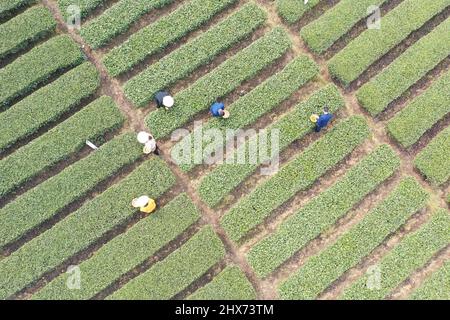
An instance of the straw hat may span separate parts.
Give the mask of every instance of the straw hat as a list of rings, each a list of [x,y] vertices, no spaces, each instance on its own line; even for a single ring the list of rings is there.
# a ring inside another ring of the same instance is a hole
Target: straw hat
[[[153,152],[152,148],[147,144],[146,144],[143,149],[143,153],[145,154],[149,154]]]
[[[144,131],[142,131],[138,133],[137,138],[137,139],[139,143],[143,144],[147,143],[150,139],[150,134]]]
[[[224,110],[223,109],[224,113],[222,117],[225,119],[229,118],[230,116],[230,112],[228,110]]]
[[[169,96],[165,96],[163,99],[163,105],[168,108],[170,108],[174,105],[174,101],[173,97]]]
[[[310,118],[311,122],[316,123],[317,123],[317,122],[319,118],[320,117],[316,114],[314,114],[310,116]]]
[[[151,199],[147,196],[143,196],[136,198],[132,200],[132,206],[136,208],[140,208],[146,206],[150,200]]]

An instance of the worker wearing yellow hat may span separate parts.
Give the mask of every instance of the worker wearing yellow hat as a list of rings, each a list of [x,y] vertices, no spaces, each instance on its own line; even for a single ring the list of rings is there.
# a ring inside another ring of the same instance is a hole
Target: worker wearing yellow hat
[[[156,204],[155,200],[150,198],[147,196],[142,196],[132,200],[132,206],[136,208],[139,208],[141,212],[146,213],[152,213],[156,208]]]

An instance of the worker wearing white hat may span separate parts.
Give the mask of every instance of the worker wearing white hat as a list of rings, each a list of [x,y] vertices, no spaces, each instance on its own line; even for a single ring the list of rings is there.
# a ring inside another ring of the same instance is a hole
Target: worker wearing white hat
[[[154,153],[159,156],[159,149],[157,145],[156,141],[152,135],[144,131],[142,131],[138,133],[137,138],[138,142],[144,145],[143,153],[147,154]]]
[[[148,213],[152,213],[156,208],[156,203],[154,199],[149,198],[149,197],[144,195],[139,197],[132,200],[132,206],[136,208],[139,208],[141,212]]]
[[[174,100],[172,96],[166,91],[160,91],[155,94],[155,101],[158,108],[163,107],[167,109],[167,110],[174,106]]]

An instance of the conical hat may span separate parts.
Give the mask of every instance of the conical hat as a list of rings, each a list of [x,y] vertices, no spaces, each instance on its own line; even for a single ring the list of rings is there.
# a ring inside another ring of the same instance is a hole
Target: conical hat
[[[224,111],[223,118],[226,119],[230,117],[230,112],[227,110],[222,110]]]
[[[316,114],[314,114],[310,116],[310,118],[311,122],[316,123],[317,123],[317,122],[319,118],[320,117]]]
[[[138,208],[143,207],[147,205],[150,199],[148,196],[143,196],[136,198],[132,200],[132,206],[136,208]]]
[[[165,96],[163,99],[163,105],[168,108],[171,108],[174,104],[174,99],[170,96]]]
[[[153,151],[148,144],[146,144],[143,149],[143,153],[145,154],[149,154],[153,152]]]
[[[142,144],[145,144],[148,140],[149,142],[150,136],[150,134],[144,131],[142,131],[138,133],[137,138],[138,142]]]

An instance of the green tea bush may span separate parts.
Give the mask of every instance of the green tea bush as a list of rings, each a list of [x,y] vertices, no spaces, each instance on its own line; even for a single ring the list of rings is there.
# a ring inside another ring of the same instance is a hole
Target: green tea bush
[[[412,272],[422,267],[440,250],[450,243],[450,215],[448,211],[444,209],[440,209],[435,212],[430,220],[419,229],[411,234],[408,234],[404,239],[376,264],[380,271],[380,287],[376,288],[372,288],[367,286],[370,275],[366,273],[358,279],[348,288],[343,293],[341,297],[344,299],[359,300],[373,300],[385,298],[394,289],[409,277]]]
[[[0,108],[7,106],[16,98],[30,92],[37,86],[59,71],[80,64],[84,58],[80,49],[76,43],[68,35],[62,35],[53,38],[42,44],[34,48],[27,53],[21,56],[0,70]]]
[[[6,56],[17,52],[39,39],[44,37],[54,31],[56,26],[56,22],[51,13],[48,9],[41,6],[37,6],[30,9],[3,24],[0,25],[0,37],[2,40],[0,43],[0,59],[2,59]]]
[[[269,33],[235,55],[227,60],[208,74],[198,80],[188,88],[180,92],[174,97],[175,101],[175,106],[168,111],[161,109],[151,112],[146,119],[146,123],[156,138],[161,138],[167,136],[174,130],[184,125],[200,112],[208,109],[215,100],[226,95],[235,89],[243,82],[253,77],[259,72],[279,58],[287,51],[291,44],[287,33],[281,28],[275,28]]]
[[[224,139],[226,139],[226,129],[238,129],[250,125],[266,114],[274,110],[281,103],[288,98],[297,90],[318,74],[318,65],[306,56],[299,56],[289,63],[283,70],[269,78],[251,91],[227,107],[232,115],[226,122],[221,119],[213,118],[202,126],[203,131],[210,129],[218,129],[222,130]],[[179,164],[180,168],[186,172],[191,170],[197,165],[192,155],[191,162]],[[192,139],[197,132],[194,132],[184,139]],[[224,147],[218,140],[215,149]],[[203,147],[212,145],[204,142]],[[191,154],[194,155],[194,150],[192,146]]]
[[[11,146],[15,143],[35,133],[44,126],[52,123],[57,120],[63,115],[79,105],[82,100],[92,96],[100,85],[100,78],[95,66],[88,62],[86,62],[69,71],[48,85],[36,91],[13,106],[0,114],[0,123],[9,124],[2,129],[2,134],[0,137],[0,151],[5,149]]]
[[[80,33],[83,38],[92,48],[96,49],[107,44],[118,35],[128,30],[132,24],[139,20],[143,15],[155,9],[160,8],[173,2],[173,0],[122,0],[112,6],[102,13],[102,14],[90,21],[81,28]]]
[[[140,166],[122,181],[111,187],[95,198],[86,203],[80,208],[45,232],[34,238],[9,256],[0,261],[0,274],[5,275],[0,278],[0,298],[5,299],[35,281],[41,278],[43,274],[55,268],[74,255],[98,241],[105,233],[129,220],[138,210],[131,205],[131,199],[145,194],[155,200],[175,184],[175,178],[165,163],[158,158],[153,158]]]
[[[433,127],[436,123],[447,115],[450,111],[450,72],[447,72],[433,83],[424,93],[416,98],[393,118],[387,122],[387,128],[390,135],[401,144],[404,148],[408,148],[417,142],[423,134]]]
[[[231,265],[233,266],[228,266],[211,281],[188,297],[188,300],[252,300],[256,299],[256,293],[252,285],[238,266]]]
[[[137,142],[134,134],[127,134],[118,137],[105,144],[85,158],[64,169],[63,171],[47,180],[20,196],[0,210],[0,223],[2,227],[2,233],[0,237],[0,247],[12,242],[47,220],[53,217],[70,204],[81,198],[103,181],[117,173],[125,166],[134,162],[142,155],[142,146]],[[29,215],[29,208],[33,208],[33,214]]]
[[[267,15],[260,7],[253,3],[246,4],[238,11],[189,42],[150,66],[141,73],[127,82],[124,87],[125,96],[136,106],[141,107],[149,103],[157,91],[167,87],[179,80],[187,76],[201,66],[207,64],[217,56],[250,34],[265,22]]]
[[[165,16],[134,34],[126,41],[106,54],[103,60],[105,66],[111,76],[117,76],[129,70],[149,56],[160,51],[210,20],[218,13],[236,2],[236,0],[191,0],[183,5],[173,12]]]
[[[125,232],[104,245],[90,258],[79,265],[83,280],[83,284],[79,290],[68,290],[66,283],[70,274],[64,273],[55,279],[33,296],[33,299],[54,299],[63,300],[90,299],[116,281],[119,277],[145,261],[164,246],[174,239],[200,218],[199,212],[187,195],[184,193],[179,195],[163,207],[137,223]]]
[[[449,155],[450,145],[450,127],[447,127],[426,146],[416,157],[414,163],[417,169],[432,183],[436,185],[441,185],[447,182],[450,176],[450,159]]]
[[[260,224],[276,209],[300,191],[309,189],[314,182],[347,156],[369,136],[369,128],[363,117],[355,116],[340,123],[320,139],[312,144],[303,152],[283,167],[274,175],[245,196],[221,218],[221,225],[233,241],[237,242],[256,226]]]
[[[85,145],[86,140],[92,140],[118,128],[122,125],[125,119],[115,104],[112,98],[103,96],[60,124],[0,161],[0,197],[5,195],[42,172],[73,154],[81,150]]]
[[[345,272],[356,265],[376,248],[392,233],[405,223],[408,218],[425,206],[429,195],[413,177],[407,177],[401,181],[392,193],[372,210],[357,224],[340,236],[337,241],[316,255],[310,258],[292,275],[279,286],[279,293],[282,299],[314,299],[335,281]]]
[[[328,62],[329,71],[332,76],[340,81],[346,86],[357,79],[367,68],[400,43],[412,33],[422,27],[426,22],[449,6],[449,0],[439,0],[423,2],[422,0],[405,0],[387,14],[381,19],[382,29],[373,29],[367,30],[354,40]]]
[[[294,141],[302,138],[313,130],[314,126],[311,122],[309,118],[312,113],[320,112],[324,105],[328,105],[332,113],[344,106],[344,101],[337,88],[333,85],[329,85],[314,93],[308,100],[297,105],[294,110],[271,125],[266,129],[270,136],[267,140],[271,140],[271,133],[273,129],[279,129],[279,147],[281,151],[288,147]],[[259,157],[255,163],[235,164],[220,164],[210,173],[201,180],[198,190],[201,198],[211,207],[213,207],[220,203],[224,198],[257,169],[268,157]],[[251,143],[258,142],[254,139],[260,139],[260,134],[248,142],[238,147],[233,156],[236,160],[238,155],[245,152],[247,156]],[[268,150],[267,155],[271,155],[271,150]]]
[[[262,278],[268,275],[308,243],[332,226],[339,219],[348,213],[352,208],[393,174],[400,167],[400,159],[388,145],[382,145],[349,170],[344,177],[337,181],[334,185],[311,200],[293,215],[285,220],[273,233],[256,244],[248,253],[248,261],[258,276]]]
[[[209,225],[202,229],[190,239],[186,243],[163,260],[157,263],[144,273],[133,279],[106,299],[123,300],[166,300],[171,298],[177,293],[181,291],[204,274],[224,257],[225,253],[225,249],[221,241]]]

